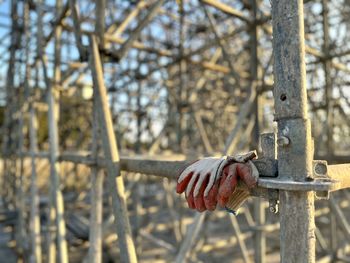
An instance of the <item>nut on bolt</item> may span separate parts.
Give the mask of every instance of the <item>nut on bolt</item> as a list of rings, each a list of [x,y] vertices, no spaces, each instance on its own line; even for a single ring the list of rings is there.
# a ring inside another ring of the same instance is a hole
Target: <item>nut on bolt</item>
[[[289,145],[290,143],[290,139],[288,137],[284,136],[280,136],[279,138],[278,136],[277,142],[278,146],[284,147]]]
[[[327,161],[314,161],[313,164],[313,170],[316,177],[320,177],[321,178],[325,177],[326,178],[328,177],[327,172],[328,172]]]

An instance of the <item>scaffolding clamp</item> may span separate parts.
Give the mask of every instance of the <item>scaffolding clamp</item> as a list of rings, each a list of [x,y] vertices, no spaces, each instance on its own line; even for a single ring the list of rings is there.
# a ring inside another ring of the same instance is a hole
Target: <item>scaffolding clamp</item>
[[[312,177],[305,178],[305,181],[299,181],[280,179],[278,176],[274,177],[260,176],[258,180],[258,190],[252,195],[259,195],[268,199],[269,201],[269,210],[274,213],[277,213],[278,209],[279,190],[292,191],[313,191],[317,200],[329,199],[330,193],[341,189],[350,188],[350,163],[333,165],[328,165],[327,161],[323,160],[314,160],[312,164]]]
[[[266,133],[261,135],[261,147],[263,155],[263,158],[255,160],[255,163],[260,173],[257,186],[259,188],[251,194],[253,195],[262,197],[269,200],[269,211],[273,213],[278,213],[279,194],[279,190],[292,191],[314,191],[316,199],[329,199],[330,195],[330,192],[350,187],[350,164],[336,165],[328,165],[327,161],[321,160],[314,160],[312,164],[312,172],[311,176],[306,177],[304,181],[296,181],[292,179],[283,179],[278,176],[278,162],[276,154],[276,144],[281,144],[281,138],[279,142],[274,133]]]

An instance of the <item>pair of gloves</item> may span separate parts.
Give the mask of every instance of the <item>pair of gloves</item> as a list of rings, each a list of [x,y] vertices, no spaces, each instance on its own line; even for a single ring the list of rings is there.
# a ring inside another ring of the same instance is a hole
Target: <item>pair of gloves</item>
[[[189,208],[202,212],[206,210],[212,211],[216,209],[217,204],[230,212],[235,214],[238,209],[250,194],[249,189],[254,188],[257,184],[259,174],[257,169],[251,160],[256,157],[255,152],[250,152],[244,155],[230,156],[226,156],[219,158],[210,157],[201,159],[193,163],[182,171],[178,178],[176,190],[180,195],[184,191]],[[238,189],[237,184],[240,178],[245,183],[243,189]]]

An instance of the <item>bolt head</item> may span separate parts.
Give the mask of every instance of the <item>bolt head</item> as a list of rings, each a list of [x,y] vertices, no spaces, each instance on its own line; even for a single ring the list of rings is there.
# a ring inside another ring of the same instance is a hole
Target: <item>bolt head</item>
[[[277,142],[278,146],[283,147],[285,147],[289,145],[290,143],[290,139],[288,137],[284,136],[280,136],[277,140]]]

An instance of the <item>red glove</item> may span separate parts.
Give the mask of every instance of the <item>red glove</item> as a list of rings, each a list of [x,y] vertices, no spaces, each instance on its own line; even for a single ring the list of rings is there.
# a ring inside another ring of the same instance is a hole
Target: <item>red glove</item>
[[[251,152],[243,156],[215,158],[212,157],[199,160],[189,166],[179,175],[176,192],[180,194],[186,190],[186,197],[189,208],[198,210],[200,212],[207,210],[214,211],[218,202],[221,207],[225,207],[228,202],[235,203],[235,209],[246,199],[249,194],[242,195],[235,190],[240,177],[249,189],[256,186],[258,176],[256,168],[250,160],[255,157],[255,152]],[[234,196],[231,195],[237,192],[239,199],[240,197],[245,199],[238,202],[233,202]],[[233,212],[231,208],[229,210]]]

